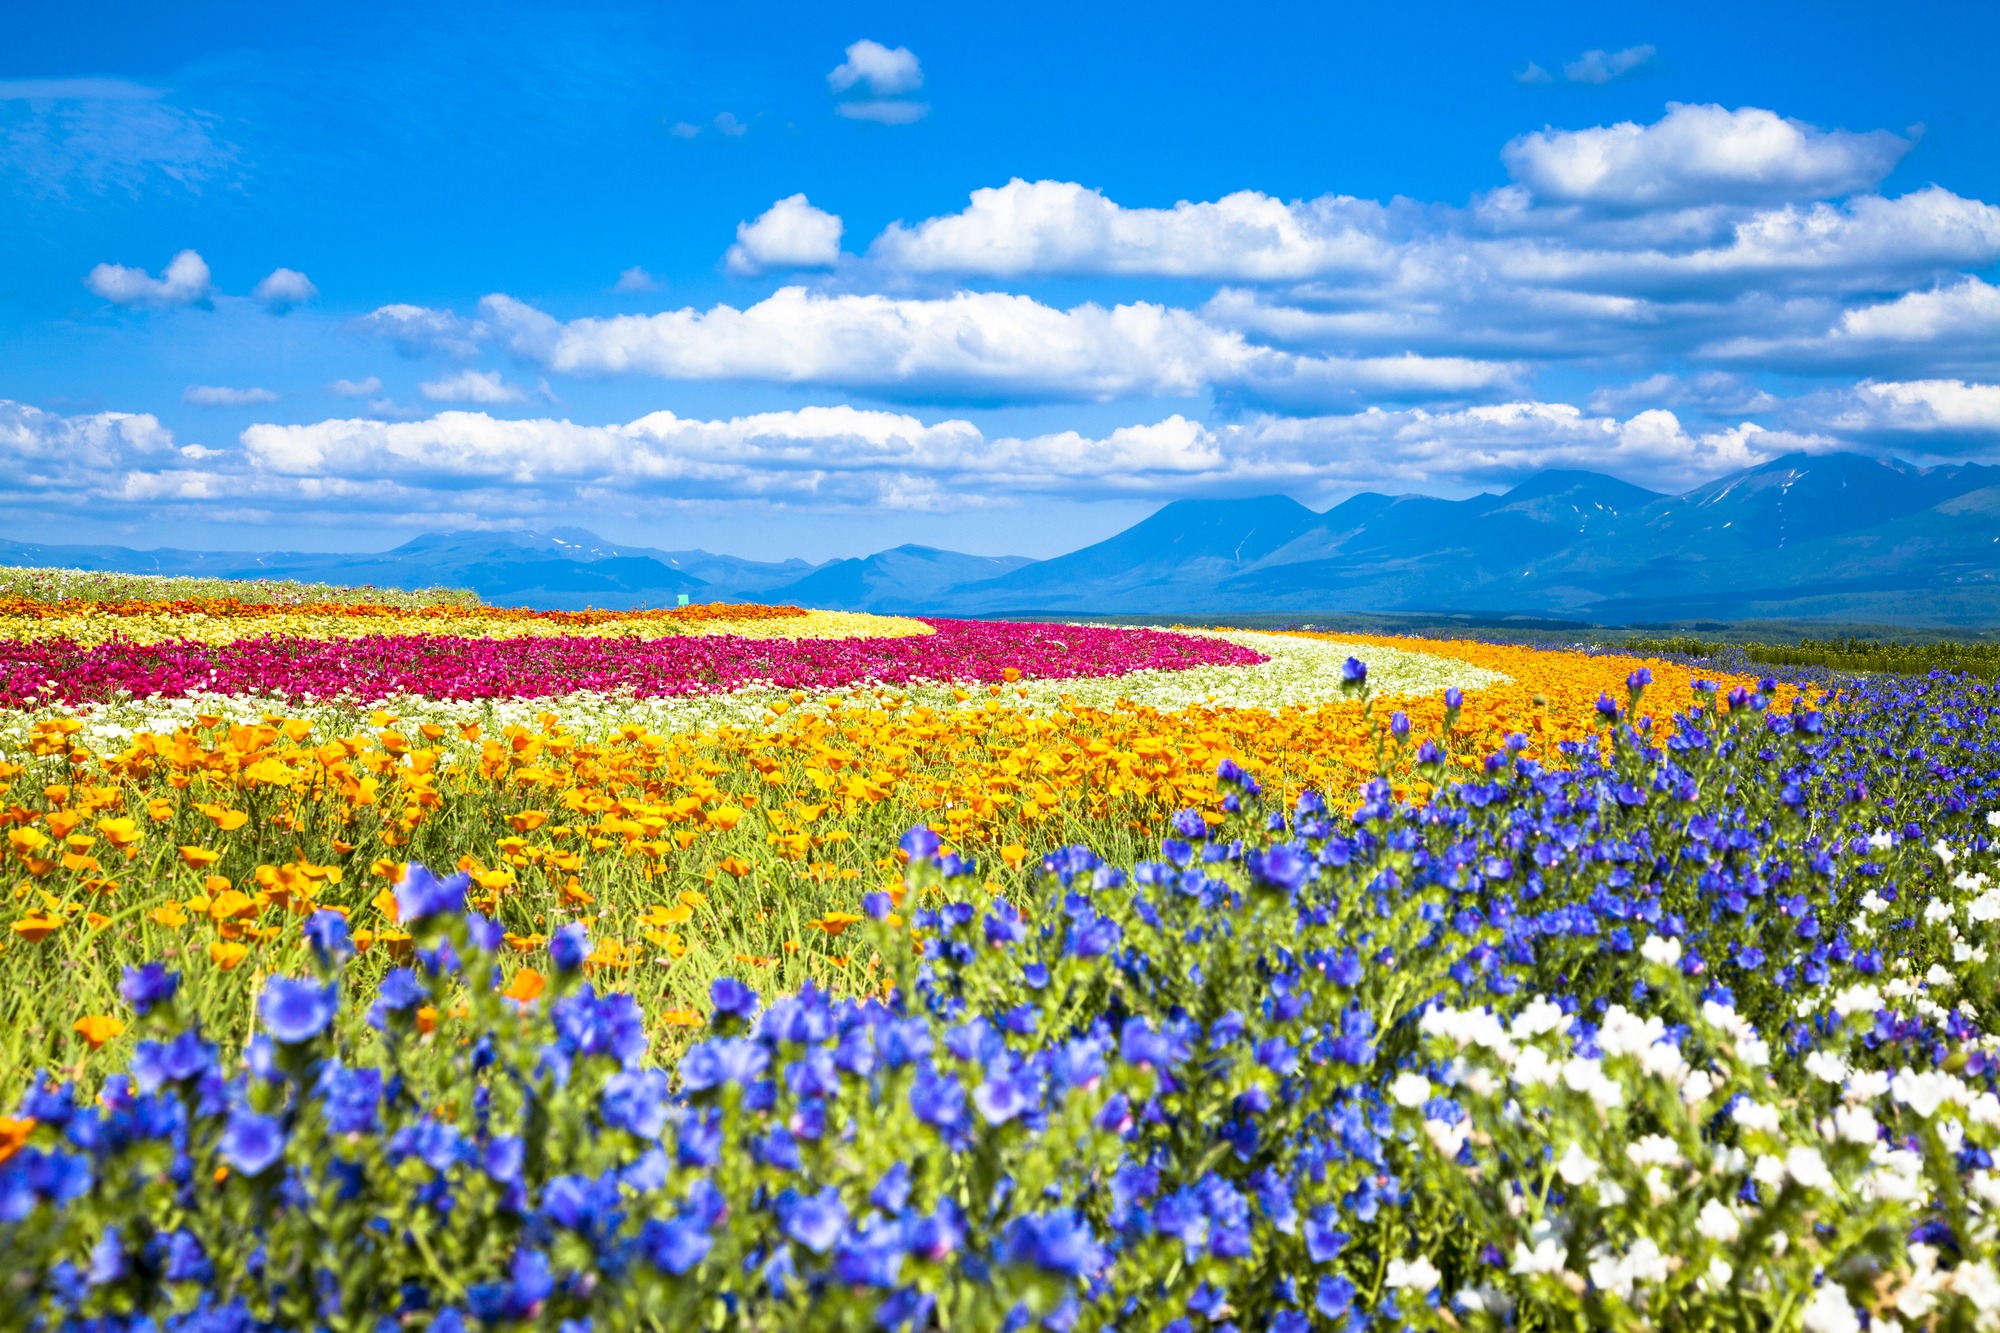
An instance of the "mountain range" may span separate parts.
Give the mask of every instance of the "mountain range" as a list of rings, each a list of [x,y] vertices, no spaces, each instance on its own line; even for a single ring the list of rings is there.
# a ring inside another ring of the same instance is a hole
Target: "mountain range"
[[[0,542],[0,563],[174,574],[284,578],[397,587],[468,585],[489,602],[553,607],[671,605],[676,599],[787,602],[834,609],[955,614],[1242,614],[1264,612],[1434,612],[1565,617],[1605,624],[1683,620],[1790,619],[1971,626],[2000,624],[2000,467],[1965,464],[1923,467],[1851,454],[1792,454],[1671,496],[1590,471],[1544,471],[1502,493],[1452,500],[1420,495],[1358,494],[1321,513],[1283,496],[1176,501],[1116,536],[1051,560],[976,556],[912,545],[820,565],[621,545],[581,530],[434,533],[377,554],[231,553]]]

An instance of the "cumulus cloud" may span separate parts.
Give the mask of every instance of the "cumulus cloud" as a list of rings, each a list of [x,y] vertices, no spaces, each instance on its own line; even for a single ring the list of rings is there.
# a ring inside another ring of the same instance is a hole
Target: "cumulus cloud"
[[[2000,288],[1971,275],[1954,283],[1843,311],[1834,322],[1824,328],[1774,337],[1747,335],[1721,340],[1703,349],[1703,354],[1717,360],[1759,363],[1788,368],[1866,367],[1887,365],[1949,368],[1961,365],[2000,373]]]
[[[635,265],[622,271],[612,291],[623,294],[652,292],[660,290],[663,284],[640,266]]]
[[[564,322],[502,294],[481,301],[482,318],[517,355],[556,372],[587,375],[644,374],[679,380],[739,380],[828,385],[904,395],[1106,400],[1135,394],[1183,396],[1216,390],[1287,403],[1322,402],[1359,392],[1451,397],[1510,383],[1519,368],[1508,364],[1404,354],[1385,357],[1306,357],[1259,346],[1188,311],[1147,302],[1057,309],[1020,294],[960,292],[941,300],[819,294],[788,286],[746,310],[727,306]]]
[[[746,275],[772,270],[829,267],[838,262],[843,225],[840,217],[814,207],[802,192],[780,200],[753,221],[737,224],[736,241],[727,252],[724,260],[730,272]]]
[[[252,291],[253,298],[276,310],[284,310],[311,300],[318,294],[318,290],[304,273],[281,266],[262,279]]]
[[[360,380],[336,379],[327,385],[328,392],[339,397],[353,398],[366,397],[380,392],[383,384],[379,377],[370,376]]]
[[[31,500],[51,494],[68,504],[118,488],[125,472],[133,466],[174,455],[173,433],[150,414],[106,412],[66,416],[17,402],[0,399],[0,500]]]
[[[208,299],[214,294],[209,266],[196,251],[189,249],[177,253],[157,278],[140,268],[108,263],[97,264],[86,277],[85,284],[92,292],[116,305],[132,307],[168,307],[193,305]]]
[[[1903,381],[1866,380],[1850,388],[1811,395],[1792,406],[1794,415],[1823,422],[1827,428],[1853,440],[1918,444],[1932,454],[1990,453],[2000,441],[2000,385],[1950,378]]]
[[[475,355],[487,330],[477,322],[464,319],[451,312],[409,304],[398,303],[383,306],[350,322],[349,327],[359,333],[389,341],[405,354],[415,356],[434,351],[463,356]]]
[[[1577,60],[1564,64],[1564,76],[1569,82],[1597,85],[1606,84],[1651,62],[1656,52],[1652,45],[1645,43],[1610,53],[1601,49],[1586,50]]]
[[[899,46],[892,49],[871,39],[861,39],[845,49],[846,60],[827,75],[828,84],[835,93],[844,93],[863,85],[876,97],[892,97],[912,92],[921,87],[923,78],[919,60],[907,47]]]
[[[835,112],[843,117],[886,124],[909,124],[926,116],[929,105],[903,97],[921,87],[923,76],[918,58],[905,47],[890,48],[865,38],[847,47],[845,61],[827,74],[829,88],[838,95],[864,91],[867,95],[837,102]]]
[[[524,401],[527,396],[519,387],[506,382],[499,371],[478,371],[467,369],[455,374],[420,383],[419,388],[426,399],[435,402],[464,402],[488,404],[500,404]]]
[[[1821,129],[1759,109],[1671,103],[1664,119],[1645,127],[1632,122],[1580,130],[1547,129],[1519,137],[1504,147],[1502,158],[1512,175],[1542,200],[1626,209],[1724,202],[1774,202],[1845,195],[1878,184],[1914,144],[1885,130],[1865,133]]]
[[[183,402],[191,405],[223,408],[261,405],[277,401],[279,395],[273,391],[262,387],[241,388],[196,384],[187,386],[183,394]]]
[[[1012,276],[1035,274],[1127,274],[1271,281],[1386,268],[1397,256],[1388,213],[1380,204],[1341,196],[1291,204],[1255,191],[1241,191],[1211,203],[1180,202],[1170,209],[1125,208],[1081,184],[1049,180],[1030,182],[1016,178],[1003,187],[974,190],[966,210],[909,226],[895,222],[871,245],[870,256],[901,271]]]

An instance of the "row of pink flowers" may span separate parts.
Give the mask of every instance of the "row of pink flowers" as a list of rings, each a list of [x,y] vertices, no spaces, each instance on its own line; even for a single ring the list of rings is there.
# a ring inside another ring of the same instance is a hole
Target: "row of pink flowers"
[[[1212,665],[1251,665],[1266,660],[1261,654],[1223,640],[1155,630],[936,619],[930,636],[828,640],[753,639],[724,636],[638,640],[599,637],[494,639],[433,636],[389,636],[348,639],[248,638],[221,645],[186,642],[140,645],[117,641],[87,647],[67,640],[0,643],[0,706],[100,701],[118,694],[179,696],[197,692],[370,700],[401,695],[456,699],[556,696],[576,691],[628,690],[641,697],[712,693],[765,682],[786,689],[820,690],[871,681],[894,685],[920,681],[1001,682],[1011,668],[1023,678],[1105,677],[1143,669],[1179,670]]]

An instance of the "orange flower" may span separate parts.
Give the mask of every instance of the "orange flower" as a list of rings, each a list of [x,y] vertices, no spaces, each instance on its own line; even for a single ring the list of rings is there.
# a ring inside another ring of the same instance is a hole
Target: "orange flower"
[[[228,941],[215,941],[208,946],[208,953],[212,962],[224,971],[234,970],[248,955],[248,947],[240,942]]]
[[[204,869],[216,863],[220,858],[220,853],[197,846],[180,846],[179,854],[184,863],[191,868],[199,870]]]
[[[39,943],[60,928],[62,921],[52,916],[29,914],[12,923],[12,930],[28,943]]]
[[[841,912],[829,912],[823,917],[809,924],[821,930],[830,937],[838,937],[849,927],[866,919],[860,914]]]
[[[74,1030],[81,1035],[93,1050],[98,1049],[121,1034],[125,1029],[125,1024],[117,1018],[103,1015],[93,1015],[79,1019],[74,1025]]]
[[[529,1004],[542,994],[546,985],[544,976],[534,969],[524,967],[516,972],[502,993],[505,997],[523,1005]]]
[[[9,1159],[24,1145],[38,1123],[31,1117],[0,1116],[0,1164]]]
[[[420,1032],[427,1035],[435,1031],[438,1018],[438,1010],[432,1006],[423,1006],[416,1011],[416,1024]]]
[[[700,1027],[707,1021],[700,1012],[691,1008],[668,1008],[661,1013],[660,1020],[664,1025],[678,1027]]]
[[[725,873],[740,878],[748,876],[753,868],[751,863],[741,858],[732,856],[725,858],[718,863],[718,868]]]

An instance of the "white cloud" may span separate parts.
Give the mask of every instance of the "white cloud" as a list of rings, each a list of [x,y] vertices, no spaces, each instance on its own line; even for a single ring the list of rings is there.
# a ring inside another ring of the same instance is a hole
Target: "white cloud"
[[[1934,368],[1968,365],[2000,371],[2000,288],[1968,275],[1953,284],[1905,294],[1889,301],[1843,311],[1830,327],[1775,337],[1746,335],[1725,339],[1701,349],[1711,359],[1801,367],[1843,365],[1873,366],[1922,364]]]
[[[923,76],[918,58],[905,47],[889,48],[873,40],[863,39],[846,48],[846,60],[827,75],[829,86],[836,95],[861,90],[868,96],[837,102],[836,113],[847,118],[892,125],[910,124],[928,114],[929,105],[903,97],[923,86]]]
[[[277,311],[308,302],[318,295],[318,290],[304,273],[281,266],[262,279],[252,291],[252,297]]]
[[[863,84],[875,97],[893,97],[914,91],[922,86],[923,78],[918,58],[906,47],[889,48],[871,39],[861,39],[845,49],[846,60],[827,75],[828,84],[835,93],[845,93]]]
[[[1614,52],[1597,49],[1586,51],[1578,60],[1564,64],[1564,75],[1569,82],[1597,85],[1605,84],[1649,63],[1657,52],[1651,44],[1633,46]]]
[[[903,299],[874,295],[823,295],[789,286],[745,310],[729,306],[563,322],[502,294],[483,299],[482,316],[515,353],[552,371],[574,374],[646,374],[680,380],[740,380],[829,385],[926,396],[955,395],[1102,400],[1137,394],[1183,396],[1219,389],[1252,398],[1295,403],[1323,402],[1369,391],[1398,395],[1459,395],[1506,385],[1518,371],[1512,364],[1407,355],[1362,358],[1304,357],[1250,344],[1238,333],[1213,327],[1192,312],[1142,301],[1108,308],[1089,303],[1063,311],[1018,294],[962,292],[940,299]]]
[[[871,246],[871,256],[897,269],[921,273],[969,273],[996,276],[1039,274],[1130,274],[1270,281],[1385,269],[1396,260],[1387,213],[1380,204],[1341,196],[1289,204],[1259,192],[1241,191],[1211,203],[1180,202],[1170,209],[1128,209],[1079,184],[1049,180],[1029,182],[1016,178],[1003,187],[974,190],[966,210],[908,227],[892,223]]]
[[[407,355],[420,355],[429,351],[441,351],[455,355],[467,356],[476,354],[487,330],[477,322],[464,319],[451,312],[409,304],[398,303],[383,306],[352,321],[349,327],[363,334],[391,341]]]
[[[240,407],[267,404],[278,400],[279,395],[273,391],[262,387],[240,388],[196,384],[187,386],[181,399],[187,404],[206,407]]]
[[[171,104],[168,90],[113,77],[0,79],[0,179],[25,202],[36,195],[66,200],[77,188],[96,193],[115,188],[135,196],[165,181],[197,195],[205,183],[228,174],[238,158],[236,147],[216,137],[217,117]]]
[[[749,127],[728,110],[717,114],[712,123],[717,131],[727,137],[740,137],[746,133]]]
[[[641,293],[661,290],[663,284],[640,266],[635,265],[622,271],[612,290],[618,293]]]
[[[828,267],[838,262],[843,225],[841,218],[813,206],[802,192],[780,200],[752,222],[740,222],[736,230],[737,241],[729,249],[725,257],[729,271],[739,274],[754,274],[770,270]]]
[[[379,377],[371,376],[361,380],[337,379],[327,385],[328,392],[338,397],[357,398],[379,393],[383,384]]]
[[[1526,85],[1540,85],[1552,83],[1552,75],[1531,59],[1521,70],[1515,72],[1513,76],[1516,82]]]
[[[910,124],[922,119],[929,113],[930,107],[928,103],[890,99],[870,99],[837,103],[835,109],[837,114],[845,118],[890,125]]]
[[[425,398],[435,402],[466,402],[488,404],[499,404],[525,401],[526,395],[519,387],[506,382],[498,371],[478,371],[467,369],[455,374],[420,383],[419,388]]]
[[[1578,131],[1547,129],[1512,140],[1501,153],[1512,175],[1545,201],[1639,208],[1722,202],[1752,202],[1823,198],[1867,189],[1883,179],[1913,144],[1885,130],[1861,134],[1816,128],[1760,109],[1672,103],[1665,118],[1646,127],[1630,122]]]
[[[2000,384],[1970,382],[1960,379],[1928,379],[1911,381],[1865,381],[1837,397],[1845,401],[1823,415],[1829,427],[1854,438],[1874,438],[1897,435],[1978,437],[1978,446],[1990,449],[1994,437],[2000,436]]]
[[[196,251],[189,249],[176,254],[157,279],[141,268],[105,263],[96,265],[85,279],[86,286],[94,293],[114,304],[125,306],[167,307],[192,305],[208,299],[213,293],[210,268]]]
[[[116,488],[122,481],[124,470],[139,462],[173,455],[173,434],[150,414],[111,412],[64,416],[17,402],[0,400],[0,499],[32,500],[43,495],[60,504],[78,504]]]

